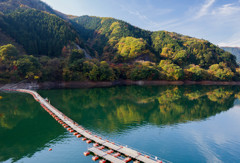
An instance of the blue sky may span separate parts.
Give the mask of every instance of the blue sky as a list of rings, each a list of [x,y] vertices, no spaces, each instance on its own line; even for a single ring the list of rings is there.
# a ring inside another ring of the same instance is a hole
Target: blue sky
[[[225,46],[240,46],[240,0],[119,0],[121,1],[113,0],[42,0],[55,9],[67,14],[79,16],[84,15],[88,15],[106,17],[112,17],[126,21],[143,29],[152,30],[150,31],[165,30],[175,32],[194,37],[205,39],[218,45]]]

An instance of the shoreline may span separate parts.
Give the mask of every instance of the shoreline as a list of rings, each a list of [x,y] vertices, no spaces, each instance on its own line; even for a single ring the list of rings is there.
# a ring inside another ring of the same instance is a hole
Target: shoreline
[[[231,86],[235,86],[239,85],[240,87],[240,80],[239,82],[235,82],[231,81],[232,82],[222,81],[167,81],[163,80],[155,81],[149,81],[143,80],[139,81],[125,80],[121,80],[117,81],[96,81],[98,82],[90,81],[81,81],[61,82],[48,82],[38,83],[39,85],[39,89],[60,89],[67,88],[65,89],[84,88],[102,88],[106,87],[123,86],[130,86],[134,85],[139,86],[155,86],[174,85],[199,85],[212,86],[216,85]]]
[[[17,86],[17,88],[31,88],[31,87],[35,89],[60,89],[67,88],[65,89],[78,88],[90,88],[105,87],[124,86],[138,85],[139,86],[152,86],[171,85],[207,85],[205,86],[212,85],[221,85],[228,86],[226,85],[233,86],[240,85],[240,81],[168,81],[164,80],[152,81],[140,80],[142,81],[123,80],[120,80],[116,81],[96,81],[98,82],[90,81],[81,81],[61,82],[48,82],[36,83],[38,82],[30,83],[22,83]],[[13,84],[7,84],[9,87],[16,84],[11,83]],[[6,85],[6,84],[0,84],[0,88]]]

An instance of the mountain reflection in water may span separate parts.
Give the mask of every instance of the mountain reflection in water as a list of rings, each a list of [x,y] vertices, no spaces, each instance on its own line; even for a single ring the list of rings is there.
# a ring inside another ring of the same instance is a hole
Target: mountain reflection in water
[[[89,89],[76,89],[54,90],[43,90],[37,91],[44,97],[48,97],[53,105],[75,121],[88,129],[104,135],[111,135],[123,133],[130,129],[147,125],[153,125],[157,127],[161,127],[174,125],[184,123],[191,121],[200,121],[232,108],[236,99],[240,97],[240,88],[233,86],[148,86],[146,87],[132,86],[126,87],[99,88]],[[66,139],[65,130],[50,117],[30,95],[15,93],[0,93],[0,126],[0,161],[5,161],[10,159],[14,162],[24,157],[30,157],[35,153],[47,147],[52,140],[59,141]]]

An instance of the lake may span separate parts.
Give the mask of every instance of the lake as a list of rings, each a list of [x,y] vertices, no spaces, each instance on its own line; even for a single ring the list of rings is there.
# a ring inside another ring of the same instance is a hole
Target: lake
[[[240,162],[240,100],[240,87],[232,86],[195,86],[127,86],[107,88],[76,89],[42,90],[36,91],[43,97],[48,97],[53,105],[69,117],[87,129],[107,139],[112,140],[149,153],[173,162]],[[90,157],[84,157],[83,152],[87,151],[88,145],[80,139],[78,139],[66,130],[59,124],[35,101],[31,95],[18,93],[0,93],[0,162],[8,163],[9,162],[39,163],[58,162],[79,162],[83,163],[93,162]],[[48,151],[50,147],[53,151]]]

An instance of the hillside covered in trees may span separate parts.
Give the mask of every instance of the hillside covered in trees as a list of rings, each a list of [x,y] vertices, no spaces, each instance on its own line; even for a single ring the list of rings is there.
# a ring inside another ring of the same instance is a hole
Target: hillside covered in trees
[[[0,27],[3,31],[9,35],[22,45],[28,54],[39,55],[55,56],[59,56],[64,45],[67,45],[70,41],[74,41],[77,37],[76,32],[72,29],[70,25],[62,19],[54,15],[47,14],[43,12],[37,10],[31,9],[21,9],[6,15],[0,15]]]
[[[171,32],[163,31],[158,31],[154,32],[141,29],[123,21],[112,18],[106,18],[85,16],[77,17],[64,15],[58,12],[39,0],[0,0],[0,36],[5,36],[0,38],[0,82],[15,82],[25,79],[43,81],[83,81],[87,80],[98,81],[107,81],[131,79],[132,80],[193,80],[197,81],[206,80],[218,80],[223,81],[240,80],[240,70],[236,62],[236,57],[230,53],[226,52],[215,45],[207,41]],[[92,57],[86,57],[86,52]]]
[[[153,32],[140,29],[120,20],[118,20],[111,18],[102,18],[98,17],[82,16],[83,17],[74,18],[72,21],[76,22],[79,33],[85,40],[95,51],[95,55],[100,57],[101,59],[108,60],[113,62],[134,61],[137,59],[150,60],[148,61],[158,62],[163,59],[168,59],[175,62],[182,67],[192,64],[200,65],[202,67],[207,68],[213,64],[224,62],[234,66],[235,62],[234,56],[222,50],[218,47],[205,40],[193,38],[175,33],[164,31]]]
[[[13,12],[19,9],[34,9],[47,12],[52,14],[61,15],[61,13],[54,10],[48,5],[40,0],[0,0],[0,11],[5,14]]]

